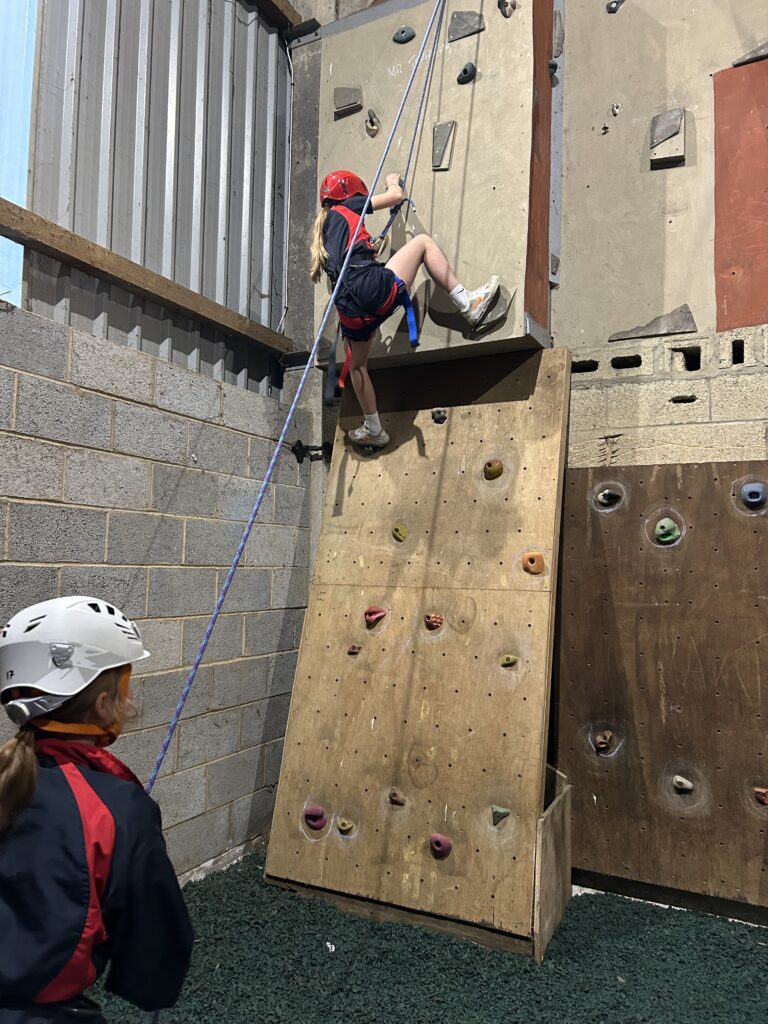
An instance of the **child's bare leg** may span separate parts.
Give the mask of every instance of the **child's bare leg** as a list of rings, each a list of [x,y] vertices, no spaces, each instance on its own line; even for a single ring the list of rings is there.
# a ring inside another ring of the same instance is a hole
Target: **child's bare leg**
[[[412,287],[418,270],[422,263],[432,279],[445,290],[450,293],[459,283],[446,257],[435,241],[428,234],[419,234],[410,240],[396,253],[390,259],[386,266],[401,278],[409,289]]]
[[[423,264],[433,281],[446,291],[455,305],[473,327],[480,324],[489,309],[499,287],[499,279],[495,276],[478,289],[470,292],[460,283],[443,252],[434,240],[428,234],[421,234],[416,236],[391,257],[386,266],[401,278],[409,290],[413,285],[419,267]]]
[[[367,363],[371,342],[348,342],[351,348],[350,374],[353,386],[364,415],[364,420],[362,425],[349,431],[349,437],[355,443],[381,448],[388,444],[389,436],[383,428],[378,414],[376,395],[368,373]]]
[[[371,342],[357,342],[347,342],[351,347],[350,378],[358,401],[365,416],[377,414],[377,401],[374,389],[368,373],[367,364]]]

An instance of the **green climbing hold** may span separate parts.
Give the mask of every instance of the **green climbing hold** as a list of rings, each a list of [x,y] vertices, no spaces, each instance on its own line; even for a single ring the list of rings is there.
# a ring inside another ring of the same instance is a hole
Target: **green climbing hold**
[[[392,535],[395,540],[401,543],[405,541],[408,535],[407,527],[403,524],[398,522],[392,527]]]
[[[355,822],[349,819],[339,818],[337,822],[337,829],[341,835],[350,835],[355,829]]]
[[[494,827],[498,826],[505,819],[510,816],[511,810],[502,806],[492,805],[491,809],[492,813],[492,819]]]
[[[499,665],[503,668],[510,668],[516,665],[518,661],[517,656],[510,654],[504,654],[499,657]]]
[[[678,524],[672,518],[666,517],[658,521],[655,527],[654,534],[657,543],[661,545],[669,545],[675,543],[681,536],[681,530]]]
[[[400,44],[404,44],[409,42],[416,37],[414,29],[407,25],[403,25],[393,34],[393,42]]]

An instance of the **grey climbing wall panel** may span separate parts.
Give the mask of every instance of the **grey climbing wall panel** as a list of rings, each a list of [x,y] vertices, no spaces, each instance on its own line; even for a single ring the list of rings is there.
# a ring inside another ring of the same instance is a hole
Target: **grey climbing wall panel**
[[[489,331],[473,336],[441,291],[420,270],[412,291],[420,322],[420,348],[412,354],[404,315],[400,311],[386,322],[371,354],[371,362],[462,357],[487,344],[488,351],[539,348],[540,342],[526,335],[526,272],[531,264],[531,235],[544,237],[542,254],[536,248],[537,275],[544,280],[546,301],[549,275],[548,222],[531,224],[531,160],[534,143],[534,39],[539,9],[549,8],[544,49],[549,60],[552,41],[552,0],[522,4],[506,19],[495,5],[482,13],[482,21],[459,0],[447,0],[433,77],[416,146],[411,193],[417,207],[398,216],[381,259],[385,260],[413,235],[424,231],[436,238],[468,288],[479,286],[492,274],[499,274],[506,294],[501,316]],[[434,7],[430,0],[407,7],[407,11],[382,4],[323,29],[318,180],[335,167],[351,167],[368,183],[378,162]],[[383,173],[403,172],[411,143],[423,80],[420,69]],[[334,107],[334,91],[351,83],[360,87],[364,108],[374,108],[382,127],[372,138],[366,130],[366,114],[340,117]],[[456,121],[450,166],[437,175],[433,170],[433,125]],[[538,161],[549,197],[549,120],[541,121],[546,144],[539,148],[547,160]],[[315,321],[319,325],[328,297],[325,287],[316,289]],[[402,45],[393,39],[406,17],[416,36]],[[464,86],[457,83],[459,72],[470,62],[477,67],[476,78]],[[366,219],[372,235],[384,226],[388,213],[383,211]],[[545,73],[545,88],[538,87],[538,107],[551,104],[549,73]],[[548,303],[542,312],[528,308],[548,339]],[[449,41],[451,24],[474,32]],[[333,316],[326,332],[329,346],[336,327]]]
[[[765,486],[743,486],[768,481],[767,462],[569,470],[566,474],[557,704],[558,764],[574,785],[573,832],[574,867],[604,874],[768,907],[767,808],[759,791],[768,787],[768,733],[762,688],[768,676],[765,569],[768,558],[768,517]],[[665,518],[674,520],[682,536],[662,546],[655,541],[656,525]],[[596,498],[608,490],[620,498],[607,509]]]
[[[392,437],[390,448],[369,459],[347,443],[342,431],[358,419],[352,400],[345,404],[327,486],[326,507],[295,680],[267,866],[268,877],[531,938],[537,833],[543,808],[554,590],[569,375],[568,352],[556,350],[525,357],[512,354],[435,367],[417,366],[406,381],[396,370],[377,375],[382,420]],[[451,841],[451,854],[440,860],[429,850],[433,835]],[[386,612],[369,629],[363,618],[370,607]],[[349,835],[339,833],[339,817],[356,823]],[[426,402],[446,412],[434,418]],[[526,571],[539,557],[542,572]]]

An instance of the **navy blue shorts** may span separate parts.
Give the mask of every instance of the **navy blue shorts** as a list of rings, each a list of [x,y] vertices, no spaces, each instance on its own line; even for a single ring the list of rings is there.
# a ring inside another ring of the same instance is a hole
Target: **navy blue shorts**
[[[403,296],[408,293],[404,282],[388,268],[374,264],[379,271],[385,271],[391,278],[392,283],[382,303],[381,278],[377,273],[376,278],[366,274],[355,275],[347,287],[347,292],[360,308],[372,308],[373,312],[360,316],[352,316],[336,307],[342,334],[348,341],[367,342],[373,334],[403,302]]]

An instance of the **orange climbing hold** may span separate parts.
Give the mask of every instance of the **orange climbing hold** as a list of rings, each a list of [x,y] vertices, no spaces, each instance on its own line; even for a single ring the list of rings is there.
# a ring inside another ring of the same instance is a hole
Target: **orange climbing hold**
[[[444,617],[438,613],[427,613],[424,617],[425,627],[430,631],[435,631],[441,628],[444,623]]]
[[[522,557],[522,566],[525,571],[530,574],[535,575],[541,574],[545,568],[544,557],[541,552],[534,550],[525,553]]]

